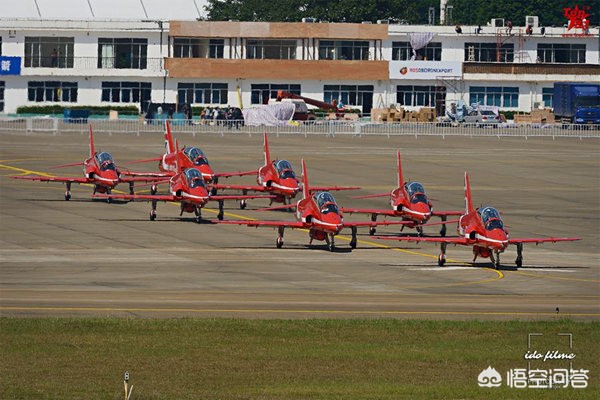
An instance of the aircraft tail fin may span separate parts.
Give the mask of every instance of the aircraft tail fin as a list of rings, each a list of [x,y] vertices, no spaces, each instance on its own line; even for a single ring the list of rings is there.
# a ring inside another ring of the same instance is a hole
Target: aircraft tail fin
[[[264,151],[265,165],[270,165],[271,163],[270,153],[269,150],[267,134],[266,132],[263,133],[264,143]]]
[[[93,138],[93,133],[92,126],[93,125],[89,124],[89,143],[90,153],[90,157],[94,157],[95,153],[95,150]]]
[[[170,124],[168,120],[165,120],[165,153],[167,154],[175,152],[178,148],[173,146],[173,138],[172,136]]]
[[[472,200],[470,184],[468,174],[465,170],[465,199],[466,213],[470,213],[470,212],[474,211]]]
[[[303,198],[309,198],[310,196],[310,191],[308,183],[308,179],[305,162],[303,158],[302,161],[302,172],[303,192]]]
[[[400,151],[399,149],[397,152],[397,158],[398,178],[398,187],[402,187],[404,183],[403,175],[402,171],[402,167]]]

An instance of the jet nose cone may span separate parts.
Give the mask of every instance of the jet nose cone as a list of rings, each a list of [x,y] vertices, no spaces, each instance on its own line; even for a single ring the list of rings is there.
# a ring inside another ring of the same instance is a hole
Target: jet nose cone
[[[290,192],[291,193],[298,191],[299,189],[298,181],[296,179],[292,178],[285,178],[280,181],[281,185],[284,189],[285,190]]]
[[[508,237],[505,231],[501,229],[497,228],[488,232],[487,236],[491,239],[498,243],[498,245],[502,247],[506,247],[508,243]]]
[[[323,221],[332,232],[337,233],[342,229],[342,217],[338,214],[334,212],[330,212],[328,213],[323,215]]]
[[[104,175],[104,179],[105,178],[112,181],[112,184],[115,185],[118,183],[119,179],[119,177],[116,171],[111,170],[107,170]]]
[[[412,205],[411,207],[416,213],[417,218],[421,220],[422,222],[428,220],[431,214],[431,209],[429,205],[425,203],[421,202]]]
[[[209,165],[206,164],[199,167],[198,168],[202,174],[204,180],[208,182],[212,182],[214,178],[214,173],[212,169]]]
[[[196,198],[198,200],[202,200],[206,198],[208,198],[209,193],[205,187],[199,186],[201,187],[197,187],[190,190],[190,194]]]

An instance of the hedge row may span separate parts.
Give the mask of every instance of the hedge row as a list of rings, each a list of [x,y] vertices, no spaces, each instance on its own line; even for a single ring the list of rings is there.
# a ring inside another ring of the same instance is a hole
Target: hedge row
[[[90,114],[95,115],[108,115],[110,110],[118,111],[122,115],[139,115],[139,109],[135,106],[84,106],[86,105],[77,106],[46,105],[47,106],[22,106],[17,108],[17,114],[63,114],[65,109],[78,110],[83,109],[90,110]]]

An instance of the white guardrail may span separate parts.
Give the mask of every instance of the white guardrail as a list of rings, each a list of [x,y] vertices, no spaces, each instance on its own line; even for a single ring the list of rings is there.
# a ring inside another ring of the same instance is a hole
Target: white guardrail
[[[366,135],[401,136],[442,136],[501,137],[547,137],[600,138],[600,127],[589,125],[555,124],[501,124],[497,126],[489,125],[478,126],[461,124],[453,125],[446,123],[375,123],[360,121],[320,121],[281,126],[245,126],[237,121],[224,121],[218,124],[203,124],[196,121],[172,120],[171,125],[174,132],[192,134],[216,133],[222,135],[238,133],[251,134],[261,134],[265,131],[278,135],[325,135],[333,137],[337,135],[361,136]],[[92,124],[94,132],[113,134],[121,133],[138,135],[146,133],[158,133],[164,130],[163,121],[146,121],[135,119],[122,119],[112,120],[106,119],[68,120],[61,118],[29,117],[0,117],[0,132],[49,133],[56,135],[65,132],[73,132],[88,133],[88,124]]]

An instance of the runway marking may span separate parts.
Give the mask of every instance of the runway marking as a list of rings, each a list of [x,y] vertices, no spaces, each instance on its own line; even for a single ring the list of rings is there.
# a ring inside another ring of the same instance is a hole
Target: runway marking
[[[531,277],[540,278],[554,279],[559,280],[576,281],[590,283],[600,283],[600,280],[596,279],[571,278],[569,277],[562,277],[547,275],[537,275],[530,273],[525,272],[518,270],[520,271],[511,271],[517,274],[518,274]],[[551,272],[555,272],[557,271],[553,271]]]
[[[432,267],[414,268],[408,269],[411,271],[444,271],[463,270],[472,270],[473,268],[474,267],[458,266],[449,266],[447,267]]]
[[[14,171],[20,172],[25,175],[29,174],[43,176],[48,177],[52,177],[56,176],[51,174],[40,172],[34,171],[16,167],[9,166],[4,164],[0,164],[0,168],[2,168]]]
[[[252,313],[261,314],[280,314],[284,313],[297,314],[328,314],[351,315],[359,314],[376,315],[465,315],[474,316],[478,315],[493,316],[555,316],[559,315],[561,318],[568,317],[600,317],[600,313],[565,313],[557,314],[554,312],[535,312],[483,311],[394,311],[346,310],[310,310],[288,309],[207,309],[183,308],[122,308],[100,307],[38,307],[0,306],[0,310],[7,311],[81,311],[104,312],[142,312],[165,313],[231,313],[248,314]]]

